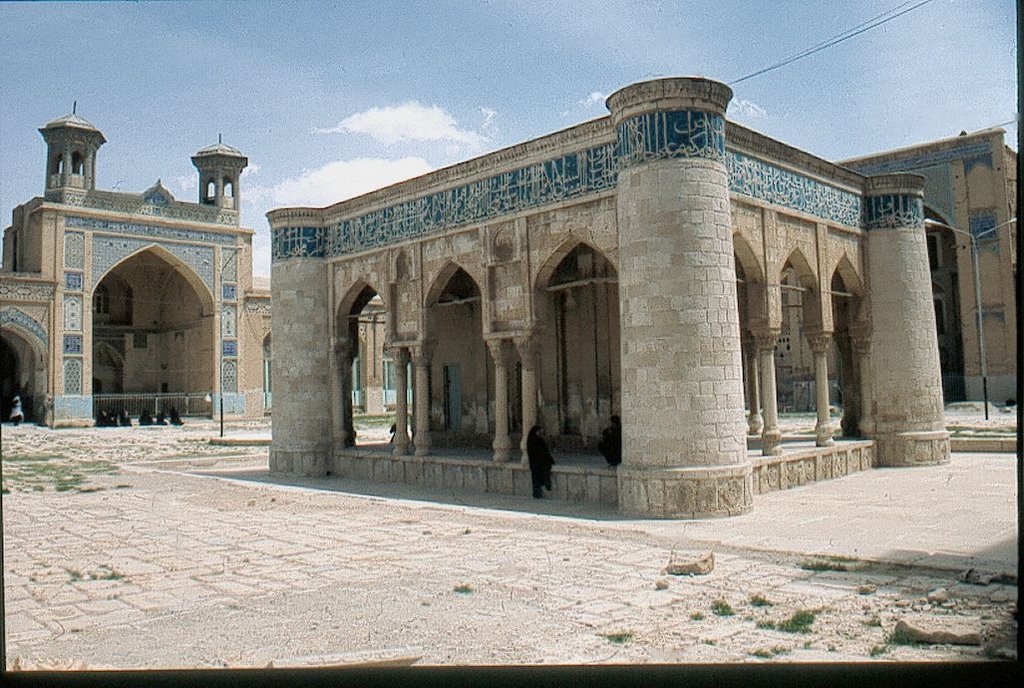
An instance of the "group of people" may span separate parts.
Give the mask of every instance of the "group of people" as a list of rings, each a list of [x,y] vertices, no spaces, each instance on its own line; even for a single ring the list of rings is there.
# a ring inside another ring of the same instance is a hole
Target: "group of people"
[[[167,415],[163,410],[159,411],[155,418],[148,410],[144,410],[139,416],[138,422],[139,426],[170,425],[180,426],[184,424],[177,409],[172,407]],[[132,427],[132,421],[126,410],[122,409],[119,413],[115,412],[100,411],[96,419],[96,427]]]
[[[531,472],[533,498],[542,498],[544,490],[550,491],[552,487],[551,478],[551,469],[554,464],[554,460],[549,447],[544,437],[543,427],[535,424],[528,433],[526,444],[527,457]],[[622,436],[621,419],[616,415],[610,417],[610,424],[602,432],[602,438],[598,445],[598,449],[610,467],[614,468],[622,462],[622,451],[621,446]]]

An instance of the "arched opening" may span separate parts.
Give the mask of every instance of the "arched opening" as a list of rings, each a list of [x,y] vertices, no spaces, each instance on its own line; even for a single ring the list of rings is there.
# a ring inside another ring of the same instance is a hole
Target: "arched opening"
[[[742,364],[744,384],[744,395],[748,413],[760,408],[760,400],[750,398],[759,388],[759,380],[752,384],[751,377],[756,373],[756,366],[752,365],[757,351],[753,339],[753,330],[756,325],[765,322],[764,283],[763,274],[755,254],[747,242],[741,236],[733,235],[734,264],[736,275],[737,308],[739,319],[739,329],[744,352]],[[755,430],[760,426],[754,425]]]
[[[777,398],[780,411],[813,411],[816,407],[814,368],[814,359],[806,335],[820,330],[820,316],[818,312],[818,296],[815,290],[816,278],[806,259],[799,251],[794,251],[781,270],[780,281],[781,328],[775,352],[775,362],[777,381]],[[830,360],[830,369],[834,366]]]
[[[79,175],[84,174],[84,157],[80,151],[74,151],[72,154],[72,161],[71,168],[72,174]]]
[[[334,411],[342,417],[341,426],[352,429],[352,415],[355,410],[382,412],[383,402],[382,375],[380,358],[387,315],[386,305],[376,290],[365,282],[360,281],[350,289],[348,295],[340,302],[337,313],[336,331],[339,339],[346,339],[350,346],[346,349],[348,358],[336,363],[344,368],[335,371],[341,390],[341,408]],[[354,446],[355,440],[354,433],[350,433],[345,440],[347,446]]]
[[[152,246],[127,258],[104,275],[93,291],[93,311],[92,380],[99,387],[93,389],[94,413],[127,411],[134,416],[146,409],[154,414],[161,410],[169,412],[172,407],[184,415],[210,412],[204,397],[214,391],[217,368],[215,351],[214,310],[212,296],[206,286],[192,270],[169,252]]]
[[[53,175],[63,174],[63,157],[61,154],[57,154],[52,157],[50,167],[49,173]]]
[[[540,370],[539,381],[543,402],[538,415],[555,445],[574,452],[596,446],[610,417],[621,413],[621,380],[619,314],[617,271],[603,254],[585,243],[579,243],[567,249],[559,260],[557,253],[549,263],[557,260],[552,269],[542,269],[536,302],[539,322]]]
[[[830,378],[836,379],[837,393],[833,402],[841,406],[843,411],[841,423],[842,435],[846,437],[860,436],[859,424],[862,413],[861,384],[861,372],[859,362],[854,355],[851,336],[860,307],[860,282],[849,261],[844,256],[832,276],[830,286],[834,335],[829,364]]]
[[[443,446],[489,446],[494,425],[489,408],[489,392],[493,384],[493,370],[483,338],[481,292],[477,283],[465,269],[450,263],[436,278],[426,300],[428,336],[435,343],[429,377],[430,426],[432,441]]]
[[[9,325],[4,325],[0,334],[0,421],[6,422],[9,418],[14,396],[20,397],[25,421],[42,422],[42,402],[46,393],[46,380],[43,350]]]
[[[216,183],[214,179],[210,179],[205,182],[204,189],[203,198],[202,200],[204,204],[214,204],[216,197]]]
[[[935,212],[926,207],[926,217],[931,221],[924,224],[935,307],[938,347],[947,354],[940,361],[944,401],[949,402],[965,400],[963,335],[959,293],[959,278],[957,242],[954,233]]]
[[[229,208],[235,208],[235,186],[234,181],[230,178],[225,178],[223,181],[223,193],[222,198],[224,207]]]

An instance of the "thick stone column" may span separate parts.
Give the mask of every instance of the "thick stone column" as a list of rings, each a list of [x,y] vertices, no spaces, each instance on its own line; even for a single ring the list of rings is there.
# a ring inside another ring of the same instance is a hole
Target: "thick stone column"
[[[509,434],[508,411],[508,386],[507,345],[505,339],[491,339],[486,342],[494,363],[494,376],[495,382],[494,393],[495,434],[492,446],[493,450],[493,462],[506,462],[510,460],[511,444]]]
[[[830,333],[822,333],[808,336],[809,344],[813,354],[815,371],[816,401],[817,418],[815,430],[816,438],[816,446],[823,447],[835,445],[832,434],[829,400],[827,353],[832,338]]]
[[[868,280],[871,297],[871,355],[870,368],[876,463],[881,466],[902,466],[945,463],[950,459],[949,435],[945,428],[940,369],[931,282],[924,227],[923,198],[924,177],[912,174],[890,174],[867,178],[865,185],[865,210]]]
[[[516,338],[515,343],[521,359],[522,414],[522,435],[520,444],[521,460],[522,464],[528,464],[528,457],[526,447],[526,443],[529,431],[537,422],[538,417],[536,360],[537,356],[537,346],[535,336]]]
[[[415,427],[414,434],[415,456],[426,456],[430,454],[431,440],[429,428],[430,401],[429,396],[429,369],[431,360],[429,348],[425,344],[411,348],[414,371],[414,406],[415,416],[414,421]]]
[[[404,455],[408,453],[410,440],[408,430],[408,375],[407,371],[409,358],[407,350],[403,347],[396,347],[393,352],[393,357],[395,364],[395,382],[396,390],[394,447],[393,451],[395,455]]]
[[[867,437],[874,436],[874,424],[870,401],[872,397],[870,390],[870,333],[851,334],[851,358],[853,359],[856,372],[856,391],[858,407],[854,414],[856,422],[849,429],[855,434]]]
[[[749,410],[747,422],[747,432],[751,435],[760,435],[763,429],[763,421],[761,413],[761,409],[759,372],[760,368],[758,358],[758,354],[755,342],[751,342],[748,347],[746,353],[747,366],[746,370]]]
[[[272,419],[272,442],[270,450],[269,466],[271,471],[310,476],[323,476],[328,469],[332,447],[332,411],[331,376],[324,373],[330,369],[332,356],[330,344],[330,295],[327,283],[327,267],[319,258],[292,258],[275,262],[272,267],[272,295],[276,307],[271,318],[275,345],[280,353],[274,360],[275,403]]]
[[[607,101],[617,133],[618,184],[617,195],[620,271],[623,463],[617,470],[620,510],[625,514],[654,517],[701,517],[735,515],[750,510],[752,503],[751,466],[746,454],[742,372],[728,182],[725,160],[725,110],[732,93],[724,84],[698,78],[671,78],[634,84],[614,93]]]
[[[781,455],[781,432],[779,427],[775,365],[775,350],[778,336],[778,332],[763,332],[755,335],[757,351],[760,361],[761,387],[763,414],[762,445],[762,455],[767,456]]]

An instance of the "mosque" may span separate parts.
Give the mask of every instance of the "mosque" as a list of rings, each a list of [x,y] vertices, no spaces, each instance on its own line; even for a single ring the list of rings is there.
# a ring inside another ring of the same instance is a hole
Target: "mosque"
[[[623,418],[623,462],[616,470],[573,458],[555,467],[555,494],[563,499],[613,504],[624,514],[655,517],[729,516],[750,510],[754,494],[879,466],[927,465],[949,461],[949,438],[943,420],[944,396],[976,395],[981,372],[971,321],[984,323],[989,394],[1010,396],[1014,379],[1013,234],[1015,156],[996,129],[840,163],[827,161],[724,119],[731,89],[707,78],[671,78],[632,84],[607,98],[610,115],[323,208],[284,208],[272,210],[274,338],[289,353],[273,362],[277,393],[269,469],[282,474],[350,477],[528,495],[523,430],[541,424],[557,449],[574,458],[593,447],[611,414]],[[385,348],[394,389],[395,437],[389,447],[356,447],[353,419],[358,386],[356,360],[376,357],[374,345]],[[787,383],[809,382],[818,419],[812,442],[784,444],[778,425],[780,362],[786,362]],[[973,306],[971,243],[977,243],[983,280],[981,313]],[[831,421],[832,389],[840,398],[843,414],[838,441]]]

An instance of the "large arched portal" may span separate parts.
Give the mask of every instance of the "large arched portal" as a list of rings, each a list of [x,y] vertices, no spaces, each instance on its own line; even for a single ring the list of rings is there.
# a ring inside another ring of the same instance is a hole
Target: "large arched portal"
[[[541,417],[550,434],[557,427],[556,445],[573,450],[593,448],[600,439],[602,428],[608,424],[609,416],[620,414],[620,345],[617,271],[606,257],[587,244],[579,243],[569,250],[546,276],[542,271],[538,292],[539,320],[549,325],[539,331],[541,358]]]
[[[339,305],[336,315],[336,330],[339,340],[345,343],[336,351],[335,372],[339,397],[335,400],[336,412],[341,415],[336,420],[336,427],[345,433],[344,446],[355,446],[355,433],[352,419],[354,407],[365,411],[367,399],[366,392],[367,381],[375,379],[377,359],[384,335],[383,327],[387,320],[386,306],[376,290],[367,284],[360,282],[353,287]]]
[[[204,283],[189,268],[168,252],[153,246],[125,259],[103,276],[92,293],[93,342],[92,349],[93,388],[95,411],[128,409],[130,413],[139,413],[143,408],[168,409],[173,406],[183,413],[202,408],[201,404],[189,404],[189,397],[201,397],[215,390],[216,364],[216,337],[212,296]]]
[[[25,421],[43,422],[42,413],[43,402],[46,391],[46,379],[43,353],[40,347],[33,345],[28,338],[22,336],[15,328],[5,325],[0,332],[0,420],[6,422],[9,418],[14,396],[20,396]]]

